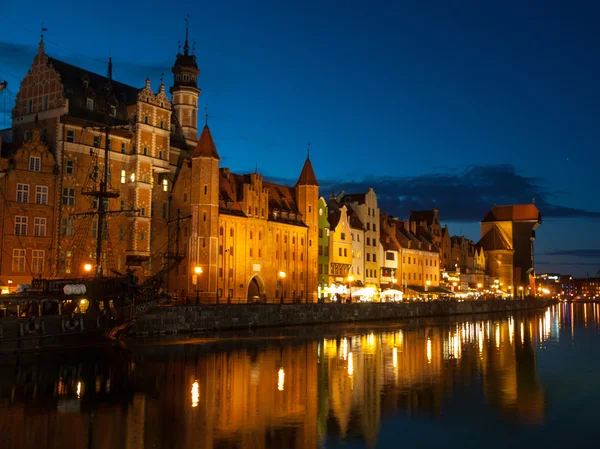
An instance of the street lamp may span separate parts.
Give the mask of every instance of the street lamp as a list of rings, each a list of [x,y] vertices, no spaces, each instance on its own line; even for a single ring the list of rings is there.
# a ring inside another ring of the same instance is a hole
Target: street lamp
[[[279,274],[279,276],[281,284],[281,300],[280,298],[281,304],[283,304],[284,300],[284,280],[286,276],[286,274],[284,271],[280,271]]]
[[[90,263],[86,263],[84,266],[84,271],[89,274],[90,273],[92,269],[92,265]]]
[[[198,281],[198,277],[203,271],[201,267],[200,266],[196,266],[194,269],[195,274],[194,279],[195,286],[196,288],[195,293],[196,291],[196,304],[199,304],[199,296]]]
[[[519,291],[521,292],[521,296],[523,300],[524,298],[524,291],[523,286],[519,286]]]
[[[354,281],[354,279],[353,275],[348,275],[348,284],[350,295],[350,302],[352,302],[352,284]]]

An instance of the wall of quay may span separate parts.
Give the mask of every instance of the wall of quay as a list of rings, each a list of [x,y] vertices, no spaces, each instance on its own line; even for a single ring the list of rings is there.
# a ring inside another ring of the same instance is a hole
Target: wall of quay
[[[265,305],[261,304],[221,305],[182,305],[158,307],[139,317],[132,328],[131,333],[139,336],[167,333],[209,332],[214,331],[268,327],[282,327],[338,323],[349,323],[363,321],[392,320],[412,318],[509,312],[543,308],[553,303],[547,300],[530,299],[523,301],[517,300],[505,301],[445,302],[441,301],[413,303],[370,303],[340,304],[330,303]]]

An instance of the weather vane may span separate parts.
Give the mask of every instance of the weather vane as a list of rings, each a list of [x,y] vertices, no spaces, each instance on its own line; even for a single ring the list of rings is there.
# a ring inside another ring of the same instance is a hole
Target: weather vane
[[[161,73],[160,79],[160,83],[163,84],[163,79],[164,73],[165,72]]]
[[[205,113],[206,123],[206,127],[208,124],[208,105],[205,105]]]

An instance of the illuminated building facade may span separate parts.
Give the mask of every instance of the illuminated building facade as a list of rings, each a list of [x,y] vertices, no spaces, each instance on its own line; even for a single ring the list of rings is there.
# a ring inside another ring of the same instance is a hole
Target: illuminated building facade
[[[477,245],[484,249],[486,261],[486,270],[489,275],[499,280],[517,295],[527,296],[535,291],[534,250],[535,231],[541,223],[541,214],[534,204],[521,204],[523,205],[494,206],[481,222],[481,238]]]
[[[318,280],[319,300],[329,296],[329,254],[330,226],[328,220],[328,208],[327,203],[323,197],[320,197],[318,204],[319,215],[318,224]]]

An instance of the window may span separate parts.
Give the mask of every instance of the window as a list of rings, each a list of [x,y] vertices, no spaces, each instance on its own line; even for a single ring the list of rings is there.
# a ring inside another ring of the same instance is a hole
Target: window
[[[130,180],[131,182],[135,182],[135,172],[132,172],[130,175]]]
[[[25,250],[23,249],[13,249],[12,270],[14,272],[25,272]]]
[[[366,255],[366,259],[369,263],[370,261],[370,253],[367,253]]]
[[[427,258],[425,261],[425,265],[428,266],[428,262],[429,262]]]
[[[345,240],[345,233],[342,232],[341,235],[341,240]]]
[[[75,189],[73,188],[63,188],[62,203],[63,205],[72,206],[74,205],[75,195]]]
[[[146,115],[144,117],[144,122],[145,124],[149,124],[149,117],[150,116]]]
[[[16,202],[21,203],[28,203],[29,195],[29,185],[25,184],[17,184],[17,187]]]
[[[376,232],[377,230],[376,224],[373,224],[373,231]]]
[[[96,148],[100,148],[100,144],[101,138],[100,136],[94,136],[93,141],[93,146]]]
[[[125,210],[125,202],[124,200],[120,200],[120,210],[123,211]]]
[[[347,250],[348,249],[344,248],[343,253],[344,253],[344,257],[347,257]]]
[[[143,231],[139,233],[139,240],[141,241],[145,241],[145,231],[144,233]]]
[[[160,120],[159,125],[160,128],[163,129],[164,129],[164,120]]]
[[[234,233],[233,228],[230,228],[230,237],[233,237]]]
[[[126,183],[126,170],[121,170],[120,178],[120,182],[123,184]]]
[[[142,152],[143,155],[148,155],[148,147],[146,146],[144,146]]]
[[[394,261],[395,259],[395,254],[392,252],[386,252],[386,260],[389,260]]]
[[[32,265],[31,269],[33,273],[43,273],[44,269],[44,259],[45,251],[43,250],[33,250],[32,253]]]
[[[48,198],[48,187],[46,186],[36,186],[36,192],[35,203],[38,204],[47,204]]]
[[[207,185],[205,185],[204,188],[204,195],[208,194],[207,193]]]
[[[110,109],[110,116],[115,117],[116,117],[116,108],[115,106],[111,106]]]
[[[162,160],[163,158],[164,160],[164,152],[163,150],[159,150],[158,153],[158,158]]]
[[[125,154],[126,153],[126,149],[127,145],[125,142],[121,142],[121,153]]]
[[[32,171],[40,171],[41,167],[41,159],[40,157],[30,156],[29,159],[29,170]]]
[[[27,217],[25,216],[16,216],[15,219],[15,235],[27,235]]]
[[[253,250],[251,247],[249,250],[249,256],[252,257],[253,257]]]
[[[368,231],[370,231],[370,223],[367,222],[366,225]]]
[[[367,241],[366,242],[367,246],[370,245],[370,239],[371,238],[367,237]]]
[[[34,220],[34,236],[42,236],[42,237],[46,235],[46,218],[39,217],[35,217]]]
[[[342,248],[338,248],[339,257],[340,256],[342,256]]]
[[[167,219],[168,215],[167,203],[165,202],[163,202],[162,205],[162,217],[163,219]]]
[[[29,99],[27,105],[27,111],[28,113],[32,113],[33,109],[33,103],[31,99]]]
[[[98,234],[98,221],[96,220],[91,221],[90,237],[96,238]]]
[[[61,235],[64,236],[72,236],[74,233],[74,217],[63,217],[61,220]]]
[[[74,131],[72,130],[67,130],[67,134],[66,141],[72,143],[74,142]]]
[[[71,273],[72,259],[72,251],[66,251],[62,250],[60,251],[59,262],[59,271],[67,274]]]
[[[141,216],[146,216],[146,209],[145,207],[141,207],[141,213],[140,211]]]
[[[165,178],[162,183],[163,187],[163,191],[167,192],[168,190],[168,180]]]
[[[87,109],[92,110],[94,110],[94,100],[91,98],[87,98],[86,103],[86,105]]]
[[[323,255],[323,247],[324,246],[320,245],[318,247],[318,255]]]
[[[67,160],[66,163],[65,172],[68,174],[73,174],[74,172],[74,161],[72,160]]]

